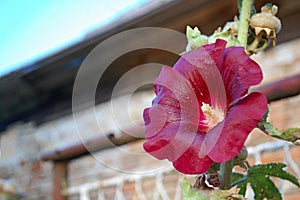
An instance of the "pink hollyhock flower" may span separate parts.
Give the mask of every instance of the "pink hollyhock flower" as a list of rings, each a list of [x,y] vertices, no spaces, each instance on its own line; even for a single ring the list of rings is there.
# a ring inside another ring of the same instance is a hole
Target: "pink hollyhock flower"
[[[145,133],[147,141],[143,145],[145,150],[158,159],[167,159],[172,162],[175,168],[182,173],[191,174],[199,174],[204,172],[210,167],[213,162],[221,163],[231,159],[237,155],[241,150],[248,135],[256,126],[266,112],[267,106],[267,99],[263,94],[255,92],[246,95],[250,86],[260,83],[262,79],[262,72],[258,64],[251,60],[242,47],[233,47],[225,48],[226,44],[225,40],[217,40],[216,43],[205,45],[196,50],[184,54],[173,67],[164,66],[154,85],[156,96],[152,103],[152,107],[144,109]]]

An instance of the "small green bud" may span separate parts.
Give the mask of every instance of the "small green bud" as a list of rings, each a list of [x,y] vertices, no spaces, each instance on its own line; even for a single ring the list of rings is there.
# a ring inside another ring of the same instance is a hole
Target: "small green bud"
[[[205,35],[201,34],[201,33],[198,28],[199,27],[195,27],[193,30],[190,26],[187,26],[186,32],[187,40],[188,40],[188,44],[186,48],[186,52],[190,51],[195,50],[202,45],[203,45],[208,43],[208,37]]]

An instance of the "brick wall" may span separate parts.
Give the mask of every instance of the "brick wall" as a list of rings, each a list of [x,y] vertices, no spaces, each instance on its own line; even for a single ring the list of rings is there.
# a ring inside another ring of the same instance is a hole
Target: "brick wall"
[[[88,109],[81,111],[76,126],[72,116],[67,116],[36,126],[32,123],[17,123],[10,126],[1,136],[0,179],[8,179],[12,180],[17,184],[18,190],[24,193],[27,199],[51,199],[52,179],[51,175],[52,171],[52,162],[42,162],[38,160],[40,150],[57,148],[69,144],[76,143],[95,136],[104,132],[111,131],[116,132],[120,127],[126,129],[129,123],[126,115],[125,109],[129,109],[131,121],[133,120],[137,122],[141,120],[141,110],[146,106],[150,106],[153,92],[144,92],[130,98],[126,97],[119,97],[114,105],[118,113],[112,113],[110,103],[101,104],[95,108],[97,119],[100,125],[91,120],[94,114],[94,109]],[[95,153],[91,156],[87,156],[71,161],[68,167],[70,186],[75,186],[84,183],[124,175],[124,172],[143,172],[156,169],[168,165],[168,162],[156,160],[143,152],[140,141],[115,149],[111,149]],[[263,53],[258,54],[253,57],[257,62],[261,64],[265,75],[264,83],[294,74],[300,72],[300,53],[297,49],[300,44],[300,40],[296,40],[291,42],[280,45],[275,48]],[[270,104],[270,121],[276,125],[279,129],[283,129],[294,126],[300,127],[300,118],[298,117],[300,112],[300,95],[291,98],[285,99]],[[263,153],[261,157],[262,162],[281,162],[284,157],[284,152],[282,148],[273,152]],[[254,130],[246,144],[252,146],[273,140],[257,130]],[[285,199],[300,199],[300,190],[291,185],[287,185]],[[172,172],[169,179],[169,174],[165,179],[165,185],[170,188],[170,194],[174,195],[174,187],[172,186],[176,181],[179,175]],[[300,160],[299,147],[290,147],[291,156],[295,161],[298,166],[300,166]],[[129,183],[122,188],[127,195],[128,199],[134,199],[133,184]],[[155,185],[155,179],[146,179],[142,184],[144,188],[148,191],[153,191],[149,189]],[[254,157],[250,157],[250,161],[254,164]],[[78,199],[78,195],[74,195],[71,199]],[[112,189],[106,193],[112,193],[116,190]],[[78,130],[84,130],[84,133],[77,133]],[[287,168],[290,172],[295,174],[291,168]],[[149,192],[145,195],[152,196],[151,192]],[[114,124],[117,120],[118,124]]]

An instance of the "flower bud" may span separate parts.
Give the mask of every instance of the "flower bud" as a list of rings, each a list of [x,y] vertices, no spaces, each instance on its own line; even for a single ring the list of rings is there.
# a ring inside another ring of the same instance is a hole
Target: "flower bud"
[[[186,48],[186,52],[190,51],[195,50],[202,45],[208,43],[208,37],[205,35],[201,34],[201,33],[198,28],[199,27],[195,27],[193,30],[190,26],[187,26],[186,35],[187,36],[188,44]]]

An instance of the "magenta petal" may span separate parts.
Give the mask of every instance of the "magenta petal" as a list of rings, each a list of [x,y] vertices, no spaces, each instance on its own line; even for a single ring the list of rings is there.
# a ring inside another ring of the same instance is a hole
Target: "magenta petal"
[[[197,66],[193,65],[186,59],[182,57],[178,61],[173,68],[185,77],[188,82],[189,80],[189,82],[193,89],[196,95],[199,102],[211,103],[211,101],[208,88],[207,89],[207,85],[202,76],[200,69],[197,68]],[[186,54],[192,54],[196,52],[194,52],[190,52]]]
[[[194,140],[194,141],[190,146],[178,159],[173,162],[173,166],[179,171],[186,174],[199,174],[203,173],[208,170],[212,163],[212,160],[207,156],[201,158],[198,156],[199,152],[199,147],[200,147],[203,140],[204,134],[197,134],[197,135]]]
[[[167,159],[172,162],[175,168],[179,171],[183,173],[190,174],[197,174],[205,172],[211,165],[212,163],[211,159],[207,155],[203,158],[199,158],[199,148],[202,142],[205,135],[203,134],[197,134],[189,131],[190,127],[188,124],[176,122],[168,125],[157,134],[152,137],[148,138],[146,142],[143,145],[144,149],[153,156],[159,159]]]
[[[226,88],[223,82],[221,74],[218,67],[222,65],[226,42],[222,40],[218,40],[218,43],[208,45],[204,48],[200,47],[198,50],[185,53],[174,66],[174,69],[183,75],[189,82],[191,86],[192,86],[200,104],[201,107],[201,102],[208,103],[214,107],[218,107],[220,109],[225,109],[227,105]]]
[[[247,92],[249,87],[260,83],[263,77],[262,72],[259,65],[254,61],[244,52],[244,48],[240,47],[230,47],[225,49],[225,57],[223,65],[220,69],[224,82],[227,92],[227,98],[228,102],[233,102],[239,99],[244,96]]]
[[[148,137],[146,142],[143,145],[144,149],[149,153],[155,157],[159,159],[167,159],[172,162],[176,160],[182,156],[186,150],[190,148],[195,139],[197,135],[194,131],[192,126],[186,123],[174,122],[176,123],[171,123],[166,126],[159,132],[151,137]]]
[[[215,43],[209,44],[204,45],[199,48],[201,48],[203,49],[209,54],[210,58],[214,60],[216,66],[220,69],[223,64],[224,60],[224,54],[227,41],[221,39],[217,39]]]
[[[178,159],[192,143],[198,129],[199,111],[197,98],[192,88],[187,80],[180,73],[169,67],[165,66],[156,80],[155,85],[157,97],[154,99],[152,107],[144,110],[145,129],[145,133],[147,140],[144,144],[144,149],[158,159],[168,159],[171,161]]]
[[[194,126],[196,133],[198,126],[198,122],[200,114],[197,97],[193,89],[187,80],[180,73],[169,67],[165,66],[162,70],[159,76],[155,81],[157,97],[153,100],[153,106],[158,104],[164,107],[164,109],[167,115],[167,120],[166,122],[170,123],[178,121],[185,123],[189,123]]]
[[[172,161],[173,159],[174,149],[169,145],[175,136],[178,130],[179,124],[181,123],[177,122],[179,123],[172,123],[165,127],[159,132],[155,132],[156,134],[151,137],[147,137],[147,141],[143,144],[144,149],[153,156],[159,159],[168,159]],[[170,146],[167,148],[163,148],[168,145]],[[150,134],[154,134],[151,131]]]
[[[157,133],[162,129],[164,128],[166,121],[167,115],[166,117],[166,112],[163,106],[157,105],[150,108],[146,108],[144,111],[144,115],[143,113],[145,124],[145,134],[146,138],[152,137],[153,135]]]
[[[225,119],[223,128],[221,134],[217,131],[217,127],[214,128],[207,133],[206,137],[211,137],[207,140],[217,140],[208,155],[214,162],[223,162],[233,158],[240,152],[249,133],[256,127],[257,123],[261,120],[267,109],[267,100],[265,96],[260,93],[255,92],[250,94],[232,106],[229,110]],[[223,125],[223,123],[221,123],[216,126]]]

